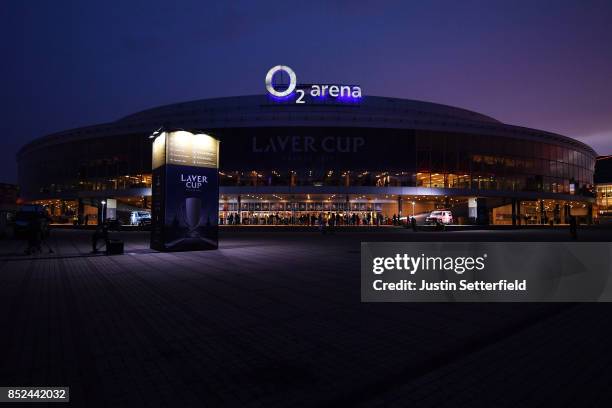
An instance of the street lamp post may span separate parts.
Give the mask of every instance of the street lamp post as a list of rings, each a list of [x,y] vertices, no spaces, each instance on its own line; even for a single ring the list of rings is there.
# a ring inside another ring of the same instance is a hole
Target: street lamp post
[[[106,204],[106,200],[103,200],[101,201],[102,207],[101,222],[104,223],[105,217]]]

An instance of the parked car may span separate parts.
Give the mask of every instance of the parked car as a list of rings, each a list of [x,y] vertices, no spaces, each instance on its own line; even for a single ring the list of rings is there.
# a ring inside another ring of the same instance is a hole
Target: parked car
[[[152,224],[151,223],[151,213],[146,211],[132,211],[130,217],[130,225],[144,226]]]
[[[438,210],[431,212],[429,216],[425,220],[425,224],[435,224],[436,222],[444,224],[453,224],[453,219],[452,212],[447,210]]]
[[[4,210],[0,209],[0,239],[6,236],[13,235],[11,231],[14,231],[14,220],[16,211]]]
[[[20,208],[15,215],[14,228],[14,233],[17,238],[25,237],[28,231],[29,226],[32,221],[37,220],[40,222],[42,232],[45,237],[49,235],[49,229],[48,227],[51,219],[46,211],[43,207],[34,205],[27,205]]]

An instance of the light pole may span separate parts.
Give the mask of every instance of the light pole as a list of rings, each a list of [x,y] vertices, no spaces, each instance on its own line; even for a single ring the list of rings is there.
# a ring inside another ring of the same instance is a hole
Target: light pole
[[[102,206],[102,210],[101,219],[102,223],[104,223],[105,216],[105,212],[106,200],[102,200],[101,202]]]
[[[412,201],[412,215],[413,219],[415,215],[415,203],[416,205],[415,201]]]

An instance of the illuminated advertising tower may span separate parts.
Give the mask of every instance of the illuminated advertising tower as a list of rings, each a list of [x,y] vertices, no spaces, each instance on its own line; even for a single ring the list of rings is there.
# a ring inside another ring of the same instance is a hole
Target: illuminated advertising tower
[[[170,131],[166,130],[154,136],[152,152],[152,219],[151,248],[160,251],[184,251],[214,249],[218,248],[218,214],[219,192],[218,178],[219,158],[219,141],[207,134],[180,130]]]

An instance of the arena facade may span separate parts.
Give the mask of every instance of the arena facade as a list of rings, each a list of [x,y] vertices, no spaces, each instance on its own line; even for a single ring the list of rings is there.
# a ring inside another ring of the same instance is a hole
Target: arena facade
[[[132,114],[113,122],[64,131],[39,138],[24,146],[17,155],[21,201],[47,206],[55,223],[95,224],[104,216],[129,224],[133,211],[146,211],[151,205],[151,133],[162,127],[199,129],[221,140],[220,163],[220,224],[309,224],[314,217],[336,215],[342,223],[363,224],[387,224],[400,217],[423,216],[435,209],[451,209],[455,223],[502,224],[560,224],[568,222],[570,213],[589,223],[596,217],[593,181],[596,152],[580,141],[554,133],[505,124],[493,118],[469,110],[421,101],[369,96],[347,99],[318,97],[302,103],[269,94],[209,99],[167,105]]]

